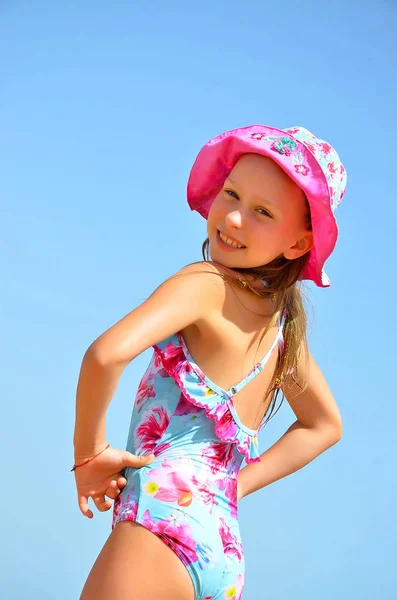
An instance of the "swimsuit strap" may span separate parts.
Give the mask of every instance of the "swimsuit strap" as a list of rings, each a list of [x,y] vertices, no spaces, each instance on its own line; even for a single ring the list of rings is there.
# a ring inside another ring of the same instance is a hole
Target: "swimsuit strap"
[[[272,345],[267,353],[264,357],[250,372],[244,379],[237,384],[233,386],[228,390],[228,394],[232,396],[238,393],[243,388],[257,375],[261,372],[269,359],[277,344],[279,345],[280,354],[282,352],[284,347],[283,334],[283,329],[285,321],[285,312],[280,318],[280,314],[276,312],[266,329],[265,333],[273,325],[275,321],[278,322],[279,327],[277,335]]]

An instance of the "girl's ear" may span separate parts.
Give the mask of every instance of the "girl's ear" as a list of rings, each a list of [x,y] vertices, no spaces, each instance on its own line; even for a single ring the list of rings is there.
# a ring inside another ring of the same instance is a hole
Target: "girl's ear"
[[[284,257],[290,260],[292,260],[300,257],[311,250],[314,246],[313,235],[312,231],[307,231],[307,233],[302,237],[292,246],[285,251],[284,252]]]

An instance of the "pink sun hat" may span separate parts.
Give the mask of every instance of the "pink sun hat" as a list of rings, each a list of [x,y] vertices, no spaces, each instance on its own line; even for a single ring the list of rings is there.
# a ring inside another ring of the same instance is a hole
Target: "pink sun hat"
[[[310,209],[314,244],[305,270],[301,279],[312,280],[318,287],[329,287],[330,281],[323,268],[325,262],[331,254],[336,244],[338,233],[334,212],[341,201],[345,192],[347,175],[338,155],[331,145],[315,136],[303,127],[293,127],[283,130],[263,125],[253,125],[226,132],[212,139],[200,150],[190,173],[187,190],[187,197],[190,208],[197,211],[206,219],[213,201],[221,189],[225,180],[241,156],[247,153],[257,153],[272,158],[306,194]]]

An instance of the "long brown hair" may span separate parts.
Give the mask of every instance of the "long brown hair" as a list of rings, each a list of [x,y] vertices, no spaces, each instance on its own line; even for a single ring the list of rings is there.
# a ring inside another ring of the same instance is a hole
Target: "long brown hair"
[[[263,280],[267,285],[261,290],[255,289],[245,278],[211,270],[207,271],[217,275],[234,286],[248,290],[259,296],[272,298],[274,306],[274,317],[284,315],[284,321],[283,335],[284,341],[284,351],[280,353],[271,383],[264,396],[265,416],[269,413],[264,425],[275,415],[281,406],[284,398],[283,393],[279,406],[274,410],[283,383],[297,385],[302,391],[305,386],[298,383],[298,357],[301,352],[304,360],[308,358],[307,333],[307,318],[303,300],[304,296],[300,279],[309,259],[309,251],[300,258],[289,260],[282,256],[265,265],[253,268],[239,268],[237,275],[247,275],[253,278],[255,282]],[[207,238],[202,245],[202,254],[205,261],[215,265],[219,263],[210,260],[209,251],[209,239]],[[268,327],[265,327],[258,344],[258,348],[267,331]],[[311,228],[309,222],[307,228]]]

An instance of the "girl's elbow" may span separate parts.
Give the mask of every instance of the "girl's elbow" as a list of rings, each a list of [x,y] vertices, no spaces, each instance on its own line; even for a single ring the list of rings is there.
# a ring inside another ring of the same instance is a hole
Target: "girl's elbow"
[[[338,410],[338,416],[336,421],[334,425],[335,429],[335,433],[338,441],[342,438],[343,432],[343,425],[341,413]]]
[[[329,436],[331,443],[332,446],[341,440],[343,433],[342,422],[341,420],[339,421],[331,424],[329,428]]]
[[[131,362],[131,358],[126,358],[125,353],[122,351],[102,342],[94,341],[86,352],[83,360],[86,360],[100,368],[122,370]]]
[[[329,416],[329,420],[328,424],[329,434],[334,444],[341,440],[343,432],[343,428],[342,417],[339,409],[334,410],[334,414]]]
[[[330,447],[340,441],[342,437],[342,423],[338,420],[337,422],[333,421],[328,421],[316,426],[318,433],[322,440],[322,442],[326,447]]]
[[[339,442],[342,438],[343,433],[342,428],[342,426],[341,426],[336,430],[335,443]]]
[[[95,363],[96,365],[104,367],[109,366],[112,362],[111,358],[102,345],[97,343],[94,341],[87,349],[83,358],[83,362]]]

